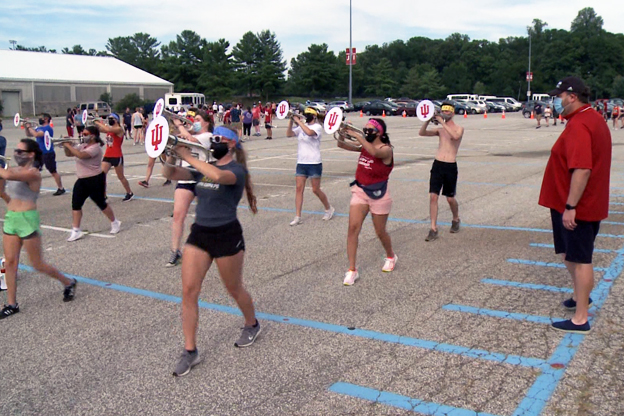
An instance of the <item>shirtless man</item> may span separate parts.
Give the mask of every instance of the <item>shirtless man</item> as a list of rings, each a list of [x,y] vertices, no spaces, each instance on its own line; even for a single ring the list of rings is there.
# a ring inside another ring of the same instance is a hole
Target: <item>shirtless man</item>
[[[452,102],[444,101],[441,108],[441,115],[434,115],[435,122],[443,127],[433,130],[428,130],[429,120],[422,125],[419,136],[439,136],[439,145],[431,171],[430,180],[430,206],[431,228],[425,241],[434,241],[438,236],[437,222],[438,208],[438,202],[440,191],[447,198],[453,217],[450,233],[459,233],[460,221],[458,210],[458,203],[455,197],[458,174],[456,158],[464,131],[463,127],[456,125],[453,120],[454,112],[454,106]]]

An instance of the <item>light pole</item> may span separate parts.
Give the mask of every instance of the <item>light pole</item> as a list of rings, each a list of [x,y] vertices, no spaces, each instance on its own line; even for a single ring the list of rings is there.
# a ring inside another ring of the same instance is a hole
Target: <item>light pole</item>
[[[350,0],[350,32],[349,55],[349,94],[348,101],[351,106],[352,104],[352,69],[353,63],[352,58],[353,60],[352,45],[352,0]]]
[[[528,30],[529,40],[529,52],[528,73],[528,84],[527,97],[527,101],[530,101],[531,97],[531,29],[529,26]]]
[[[10,49],[15,50],[17,41],[15,40],[9,40],[9,42],[12,46],[12,48]]]

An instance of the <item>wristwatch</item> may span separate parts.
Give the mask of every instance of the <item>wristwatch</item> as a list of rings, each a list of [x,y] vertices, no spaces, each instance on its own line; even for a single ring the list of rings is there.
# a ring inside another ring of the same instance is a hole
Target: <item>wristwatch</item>
[[[565,207],[566,210],[575,210],[576,208],[576,206],[572,206],[568,204],[566,204]]]

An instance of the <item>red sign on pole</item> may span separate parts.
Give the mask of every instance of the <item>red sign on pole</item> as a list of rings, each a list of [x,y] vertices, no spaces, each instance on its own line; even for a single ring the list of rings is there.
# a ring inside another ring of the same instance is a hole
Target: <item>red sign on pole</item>
[[[347,48],[346,51],[346,65],[355,65],[356,63],[356,48],[352,48],[351,51],[351,53],[349,53],[349,48]]]
[[[526,80],[528,81],[532,81],[533,79],[533,73],[531,72],[527,72],[526,75]]]

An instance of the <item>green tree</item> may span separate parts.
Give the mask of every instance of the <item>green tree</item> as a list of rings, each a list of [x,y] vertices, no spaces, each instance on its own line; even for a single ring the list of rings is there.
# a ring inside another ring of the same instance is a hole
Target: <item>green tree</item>
[[[103,101],[109,104],[109,106],[112,106],[113,102],[113,98],[111,94],[107,92],[103,93],[102,93],[99,98],[100,101]]]
[[[160,52],[158,48],[160,44],[156,39],[145,33],[139,32],[131,36],[110,38],[107,43],[106,48],[109,53],[118,59],[151,73],[156,73],[159,66]]]
[[[477,81],[474,86],[473,89],[473,93],[477,95],[485,95],[487,91],[484,83],[480,81]]]
[[[396,87],[396,83],[393,79],[393,68],[391,63],[387,58],[383,58],[371,67],[371,72],[369,85],[366,88],[366,93],[379,97],[385,97],[393,95]]]
[[[220,39],[215,42],[208,42],[204,49],[204,57],[201,74],[198,80],[198,89],[208,96],[217,99],[229,98],[232,94],[233,90],[234,77],[233,72],[233,63],[231,58],[231,54],[227,52],[230,45],[225,39]]]
[[[592,7],[587,7],[581,10],[580,10],[576,18],[572,21],[571,26],[571,32],[576,32],[586,36],[599,35],[602,31],[604,22],[602,17],[598,16]]]
[[[176,36],[176,40],[171,42],[167,45],[161,46],[162,61],[161,72],[165,78],[174,83],[176,91],[185,92],[194,92],[197,87],[197,82],[201,75],[201,71],[204,55],[204,50],[208,42],[193,31],[185,30]]]
[[[264,97],[268,101],[269,96],[274,94],[282,88],[285,82],[284,72],[286,68],[286,64],[284,60],[280,44],[277,40],[275,34],[268,30],[264,30],[257,35],[259,46],[256,56],[257,74],[257,88]]]
[[[624,77],[620,75],[619,75],[614,78],[611,94],[615,98],[624,98]]]
[[[141,107],[147,103],[147,101],[141,99],[136,93],[132,93],[127,95],[117,102],[114,106],[115,111],[118,113],[123,113],[127,107],[133,110],[137,107]]]
[[[232,54],[235,66],[238,85],[246,95],[251,96],[255,91],[258,84],[258,64],[256,60],[258,50],[260,46],[259,40],[253,32],[250,31],[245,33],[239,42],[233,48]]]
[[[307,51],[300,54],[291,60],[291,65],[288,72],[289,76],[287,86],[288,93],[292,95],[316,97],[328,96],[334,92],[336,88],[337,73],[336,56],[328,50],[327,44],[316,45],[312,44]]]

